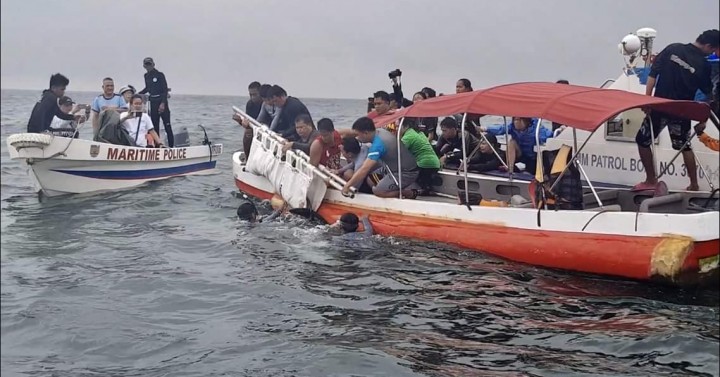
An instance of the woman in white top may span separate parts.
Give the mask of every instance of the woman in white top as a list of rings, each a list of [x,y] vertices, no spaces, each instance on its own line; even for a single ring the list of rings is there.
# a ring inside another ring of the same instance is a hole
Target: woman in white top
[[[143,112],[143,99],[141,95],[136,94],[132,96],[130,103],[130,111],[120,114],[120,120],[124,128],[128,131],[130,137],[138,147],[163,147],[161,140],[155,131],[150,116]]]

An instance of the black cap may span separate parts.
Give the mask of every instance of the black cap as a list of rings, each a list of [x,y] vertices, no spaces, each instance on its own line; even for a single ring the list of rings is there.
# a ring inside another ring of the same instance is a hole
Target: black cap
[[[67,96],[62,96],[58,101],[59,105],[75,104],[73,103],[75,103],[71,98]]]
[[[143,61],[143,65],[154,65],[154,61],[153,58],[149,57],[146,57]]]

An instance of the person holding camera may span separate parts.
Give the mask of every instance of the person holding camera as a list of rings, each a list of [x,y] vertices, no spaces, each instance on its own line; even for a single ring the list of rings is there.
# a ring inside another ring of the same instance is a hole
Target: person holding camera
[[[122,125],[127,131],[130,137],[138,147],[163,147],[161,140],[155,130],[151,119],[149,115],[143,112],[143,98],[141,94],[136,94],[131,97],[130,108],[128,112],[125,112],[120,115],[120,121]]]
[[[443,167],[453,166],[455,167],[460,166],[463,158],[462,150],[465,149],[468,159],[472,156],[474,151],[478,151],[480,141],[467,130],[465,130],[465,146],[463,143],[462,135],[457,121],[452,117],[445,117],[440,125],[441,134],[435,147],[435,151],[440,158],[440,162]]]
[[[394,100],[398,108],[411,106],[414,102],[404,98],[402,90],[401,79],[402,73],[400,69],[395,69],[388,74],[392,84],[393,90],[393,95],[391,95],[391,101]]]

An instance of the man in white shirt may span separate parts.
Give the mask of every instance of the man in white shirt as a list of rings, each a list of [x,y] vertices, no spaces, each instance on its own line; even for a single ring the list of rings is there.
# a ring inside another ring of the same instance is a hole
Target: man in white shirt
[[[138,147],[163,147],[161,140],[155,131],[150,116],[143,112],[143,99],[141,95],[137,94],[132,96],[130,104],[130,111],[120,114],[120,120],[123,126],[128,132],[130,137]]]

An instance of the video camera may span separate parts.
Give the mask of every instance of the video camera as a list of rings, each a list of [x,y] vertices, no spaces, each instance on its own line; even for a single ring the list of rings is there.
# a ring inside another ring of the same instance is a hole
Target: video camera
[[[398,77],[402,77],[402,73],[400,69],[396,69],[390,72],[389,71],[388,77],[392,80]]]

